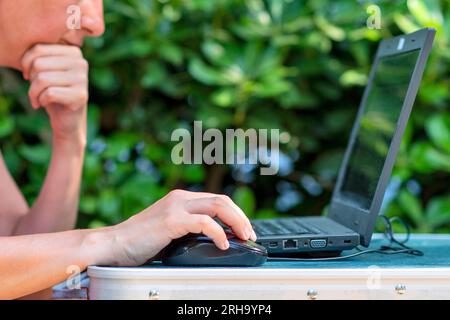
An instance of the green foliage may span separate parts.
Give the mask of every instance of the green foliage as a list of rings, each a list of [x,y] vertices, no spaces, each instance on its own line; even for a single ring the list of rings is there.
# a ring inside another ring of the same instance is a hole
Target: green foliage
[[[382,30],[369,30],[366,25],[368,1],[300,0],[166,0],[162,1],[116,0],[105,2],[106,33],[102,38],[89,40],[83,52],[90,63],[91,100],[89,111],[89,133],[80,206],[79,227],[94,227],[118,222],[145,208],[175,187],[229,193],[251,217],[270,217],[282,214],[304,215],[321,213],[329,198],[376,47],[376,42],[385,37],[431,25],[439,31],[402,145],[393,178],[398,188],[390,188],[391,199],[386,208],[389,215],[402,215],[419,231],[450,231],[450,151],[449,74],[450,4],[443,0],[376,1],[382,12]],[[190,128],[194,120],[202,120],[205,127],[230,128],[281,128],[288,138],[282,146],[284,158],[279,176],[259,176],[258,170],[223,166],[175,166],[170,159],[172,130],[182,127]],[[36,197],[44,178],[50,151],[49,142],[51,133],[45,113],[32,111],[26,98],[27,87],[18,74],[3,70],[0,75],[0,145],[8,166],[30,202]]]

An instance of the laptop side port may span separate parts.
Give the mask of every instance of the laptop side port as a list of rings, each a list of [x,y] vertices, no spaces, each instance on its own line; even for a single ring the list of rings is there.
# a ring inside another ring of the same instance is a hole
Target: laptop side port
[[[276,241],[272,241],[268,243],[268,247],[271,248],[277,248],[278,246],[278,242]]]
[[[298,241],[296,240],[291,239],[287,240],[284,240],[283,243],[283,248],[286,249],[293,249],[297,248],[298,244]]]
[[[311,240],[310,241],[310,247],[316,249],[321,248],[325,248],[327,245],[327,240],[325,239],[313,239]]]

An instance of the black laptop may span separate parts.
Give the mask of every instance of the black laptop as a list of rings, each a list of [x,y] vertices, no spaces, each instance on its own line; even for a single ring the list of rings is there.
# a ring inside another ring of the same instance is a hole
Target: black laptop
[[[385,192],[402,138],[418,89],[435,34],[435,29],[427,28],[410,34],[399,36],[380,42],[373,64],[368,83],[363,96],[329,207],[328,217],[301,217],[252,220],[253,225],[258,237],[258,242],[267,248],[269,254],[280,255],[304,253],[326,256],[338,255],[341,251],[351,249],[359,245],[369,245]]]

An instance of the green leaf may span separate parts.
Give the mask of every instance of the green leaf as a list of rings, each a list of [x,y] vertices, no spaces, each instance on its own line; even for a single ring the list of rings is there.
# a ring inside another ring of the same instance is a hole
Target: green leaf
[[[225,88],[215,92],[212,96],[212,102],[217,105],[221,107],[227,107],[232,106],[236,103],[237,97],[236,91],[234,89],[230,88]]]
[[[429,136],[435,145],[439,147],[450,155],[450,114],[440,113],[442,114],[437,114],[429,118],[426,124],[426,129]]]
[[[346,35],[344,31],[340,28],[328,22],[328,21],[325,17],[321,16],[317,16],[315,21],[319,28],[330,38],[335,41],[342,41],[344,40]]]
[[[116,223],[120,221],[120,199],[114,191],[110,189],[101,191],[99,200],[98,204],[98,208],[99,212],[103,218],[112,223]]]
[[[17,129],[25,133],[29,134],[34,135],[38,134],[44,130],[50,129],[49,123],[47,116],[44,112],[37,112],[39,113],[27,114],[21,114],[17,116],[16,123]]]
[[[420,142],[414,144],[410,152],[410,160],[411,166],[420,172],[427,173],[435,171],[446,171],[450,172],[450,155],[445,154],[433,147],[430,143],[424,142]]]
[[[203,83],[210,85],[223,85],[228,83],[222,73],[205,64],[202,60],[198,59],[193,59],[189,64],[189,73],[197,80]]]
[[[344,72],[340,78],[339,80],[342,85],[345,86],[362,86],[366,85],[368,79],[366,74],[360,72],[356,70],[349,70],[345,72]]]
[[[205,55],[211,62],[216,63],[220,63],[224,58],[225,54],[225,50],[223,46],[220,43],[212,41],[207,41],[202,44],[202,50]]]
[[[393,15],[394,20],[400,29],[405,33],[410,33],[415,31],[419,29],[421,27],[404,15],[398,12]]]
[[[95,220],[91,220],[93,221],[89,222],[88,227],[89,229],[93,229],[105,227],[109,224],[105,222],[97,219]]]
[[[253,192],[250,188],[246,187],[238,187],[235,191],[233,195],[233,199],[236,204],[242,209],[247,216],[251,217],[255,214],[254,213],[256,206],[256,200]]]
[[[431,200],[426,209],[426,214],[427,224],[434,228],[442,226],[442,225],[450,223],[450,195],[445,197],[437,197]]]
[[[269,209],[262,209],[255,212],[254,217],[258,219],[265,219],[278,218],[282,216],[273,209]]]
[[[159,53],[161,57],[174,65],[179,66],[182,64],[183,60],[183,53],[181,49],[172,43],[168,42],[167,43],[163,43],[159,48]]]
[[[95,137],[97,136],[99,129],[100,122],[100,118],[101,114],[100,115],[100,110],[97,105],[90,104],[88,110],[87,122],[88,126],[87,128],[87,132],[88,142],[92,142]]]
[[[156,87],[160,86],[164,84],[164,80],[166,80],[167,74],[166,70],[163,64],[159,63],[155,61],[150,61],[146,66],[144,75],[141,81],[142,86],[145,88],[149,88]]]
[[[342,161],[343,156],[343,152],[340,150],[329,150],[329,151],[322,153],[316,160],[313,165],[314,171],[319,174],[322,178],[327,179],[333,179],[337,174]]]
[[[415,18],[422,26],[440,28],[443,22],[442,11],[439,4],[439,1],[435,0],[408,0],[407,3],[409,10]]]
[[[0,117],[0,138],[6,137],[12,133],[15,127],[15,123],[13,118],[11,117],[13,116],[9,116],[5,117]]]
[[[264,98],[275,97],[279,96],[289,91],[291,87],[290,83],[286,81],[282,81],[274,82],[276,81],[270,82],[261,82],[255,85],[254,89],[255,93],[258,97]]]
[[[92,196],[87,195],[85,196],[81,196],[80,201],[80,211],[86,214],[92,215],[96,213],[97,207],[97,198]]]
[[[183,168],[183,178],[184,178],[186,182],[193,183],[200,183],[204,180],[205,176],[205,170],[203,166],[199,165],[184,165]]]
[[[408,217],[409,217],[414,221],[415,225],[421,225],[424,221],[424,215],[423,211],[422,206],[418,198],[406,190],[402,190],[398,198],[399,203],[401,207],[405,212]]]
[[[115,75],[112,69],[105,68],[99,67],[101,68],[95,68],[91,71],[91,75],[92,79],[94,85],[103,90],[108,91],[112,91],[117,89],[119,85],[118,80]]]
[[[33,146],[27,145],[23,145],[19,147],[19,151],[20,155],[26,159],[28,161],[35,164],[40,164],[45,165],[49,162],[51,154],[51,150],[49,145],[37,145]]]

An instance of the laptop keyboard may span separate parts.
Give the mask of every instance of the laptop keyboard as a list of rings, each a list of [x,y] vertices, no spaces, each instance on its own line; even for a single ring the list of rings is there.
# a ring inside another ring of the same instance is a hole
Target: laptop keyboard
[[[305,224],[301,222],[297,219],[283,219],[281,220],[267,220],[253,221],[253,227],[255,231],[258,236],[272,236],[276,235],[307,234],[318,234],[322,231],[311,225],[306,226]]]

